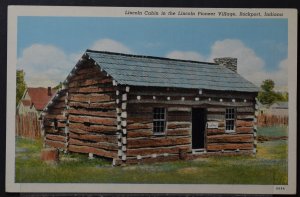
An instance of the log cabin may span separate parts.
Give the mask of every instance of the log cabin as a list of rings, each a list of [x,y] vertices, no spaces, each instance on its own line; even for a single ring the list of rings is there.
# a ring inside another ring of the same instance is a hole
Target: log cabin
[[[256,154],[256,116],[255,111],[258,88],[237,73],[237,58],[217,58],[211,63],[146,56],[87,50],[71,71],[64,82],[63,87],[46,106],[42,115],[44,133],[44,145],[54,147],[67,152],[85,153],[91,157],[95,155],[112,159],[113,165],[179,160],[222,154]]]

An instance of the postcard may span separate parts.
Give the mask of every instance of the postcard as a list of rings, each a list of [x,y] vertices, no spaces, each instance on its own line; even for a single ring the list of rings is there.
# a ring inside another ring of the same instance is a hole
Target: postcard
[[[296,100],[297,68],[297,9],[242,9],[122,7],[8,6],[7,119],[6,142],[6,192],[147,193],[296,194]]]

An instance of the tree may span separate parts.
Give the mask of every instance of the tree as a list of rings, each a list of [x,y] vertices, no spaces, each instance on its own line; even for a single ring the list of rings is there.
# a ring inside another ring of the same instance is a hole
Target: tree
[[[17,70],[16,75],[16,104],[17,106],[22,97],[26,89],[25,76],[25,72],[22,70]]]
[[[269,79],[265,80],[264,80],[261,86],[262,90],[265,92],[272,92],[275,86],[275,84],[273,80]]]
[[[288,100],[288,96],[287,94],[285,95],[281,93],[277,93],[273,90],[275,86],[275,84],[273,80],[269,79],[263,81],[261,86],[261,90],[258,94],[258,100],[263,104],[270,105],[277,101],[286,101]]]
[[[62,84],[63,85],[61,81],[58,85],[53,88],[54,89],[58,90],[58,89],[62,88]]]

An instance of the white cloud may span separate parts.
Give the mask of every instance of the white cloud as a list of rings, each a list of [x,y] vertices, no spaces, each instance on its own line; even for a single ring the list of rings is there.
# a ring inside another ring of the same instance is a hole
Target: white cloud
[[[129,53],[127,54],[133,53],[132,50],[127,47],[123,44],[117,41],[110,39],[105,38],[107,39],[102,39],[98,40],[92,44],[91,48],[89,48],[93,50],[106,51],[114,52],[125,53]]]
[[[206,57],[199,53],[194,51],[172,51],[165,56],[169,58],[202,61],[208,61],[212,62],[213,58],[222,57],[234,57],[238,58],[238,73],[250,81],[259,86],[264,79],[273,79],[278,89],[286,89],[287,85],[288,67],[288,60],[286,59],[281,61],[277,69],[271,72],[267,72],[264,60],[257,55],[255,51],[245,45],[241,40],[233,39],[227,39],[220,41],[216,41],[211,47],[211,54],[207,57]],[[24,69],[26,76],[26,85],[35,87],[42,86],[44,87],[57,85],[59,82],[64,80],[67,75],[82,55],[84,51],[81,51],[77,53],[67,54],[61,49],[55,46],[39,44],[34,44],[23,50],[21,56],[18,60],[18,69]],[[121,43],[111,39],[101,39],[96,41],[91,45],[91,49],[125,53],[133,53],[132,50]]]
[[[199,53],[194,51],[173,51],[169,53],[165,56],[168,58],[179,59],[186,60],[203,61],[205,60],[205,57]]]
[[[271,79],[275,81],[275,86],[287,86],[287,67],[286,60],[282,61],[278,67],[277,71],[267,72],[265,67],[265,63],[263,59],[258,56],[255,51],[245,45],[242,41],[235,39],[226,39],[221,41],[217,41],[212,45],[211,50],[211,54],[208,60],[212,62],[214,58],[221,57],[236,57],[238,60],[238,73],[250,81],[259,86],[264,79]]]
[[[75,65],[85,51],[80,51],[76,53],[67,54],[61,49],[57,47],[52,45],[38,44],[34,44],[23,50],[20,58],[18,58],[17,67],[19,69],[23,69],[25,72],[25,79],[28,86],[33,87],[41,87],[56,86],[59,82],[64,81],[67,75]],[[91,49],[108,51],[124,53],[133,53],[130,49],[121,43],[110,39],[101,39],[96,41],[91,45]]]
[[[274,80],[276,85],[276,88],[274,89],[281,91],[287,91],[288,79],[288,59],[284,59],[286,60],[282,60],[279,65],[278,70],[275,71],[271,73],[270,74],[271,77],[270,78]]]
[[[63,50],[51,45],[34,44],[24,49],[22,55],[18,60],[18,69],[23,69],[25,72],[25,79],[28,86],[36,87],[41,86],[47,87],[48,86],[56,86],[59,82],[64,80],[67,74],[71,69],[74,65],[74,60],[71,60],[69,56],[64,53]]]

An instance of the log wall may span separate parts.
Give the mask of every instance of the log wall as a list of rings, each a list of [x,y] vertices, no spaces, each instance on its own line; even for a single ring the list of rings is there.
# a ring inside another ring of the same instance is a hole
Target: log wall
[[[54,147],[62,150],[67,151],[68,145],[68,136],[66,130],[67,119],[66,112],[66,103],[65,101],[67,97],[67,93],[64,89],[63,91],[59,91],[52,102],[52,104],[48,105],[48,109],[44,116],[42,116],[43,125],[42,127],[44,135],[44,145],[47,146]]]
[[[45,117],[45,125],[46,127],[48,117],[58,117],[65,121],[60,121],[58,132],[56,132],[52,127],[46,128],[46,144],[52,146],[63,149],[70,152],[87,153],[112,158],[116,157],[118,149],[117,142],[118,141],[117,137],[116,102],[115,87],[113,87],[111,77],[104,75],[96,65],[87,62],[78,68],[68,80],[68,83],[64,90],[65,94],[63,97],[54,100],[55,104],[53,106],[56,110],[54,111],[50,110]],[[53,125],[53,118],[48,124]],[[50,139],[52,143],[48,143]]]
[[[254,122],[255,118],[254,113],[254,104],[249,102],[249,106],[243,107],[234,107],[236,111],[235,132],[231,133],[226,133],[225,128],[225,115],[226,107],[211,107],[207,108],[207,122],[218,122],[218,128],[207,128],[207,140],[206,148],[208,152],[223,151],[251,151],[255,148],[254,145]]]
[[[255,95],[251,94],[235,93],[226,94],[223,92],[218,92],[204,91],[200,93],[196,90],[184,90],[168,89],[162,90],[149,88],[145,89],[135,87],[130,92],[128,101],[127,134],[127,163],[133,163],[151,161],[175,160],[180,158],[180,151],[185,151],[189,154],[193,153],[191,146],[192,128],[192,108],[205,108],[207,113],[207,122],[218,122],[218,128],[212,129],[206,128],[205,135],[205,148],[207,154],[224,153],[232,152],[235,153],[252,153],[255,149],[255,144],[256,128],[255,123],[256,119],[254,114],[255,108]],[[153,107],[165,107],[167,110],[167,122],[165,135],[157,135],[153,133]],[[225,114],[226,108],[236,108],[235,132],[229,134],[225,130]]]

